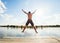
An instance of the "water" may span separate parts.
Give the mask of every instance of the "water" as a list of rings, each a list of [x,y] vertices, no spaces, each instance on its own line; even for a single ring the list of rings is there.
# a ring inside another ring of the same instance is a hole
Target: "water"
[[[34,30],[35,29],[26,29],[24,33],[20,32],[23,30],[20,28],[10,28],[4,27],[0,27],[0,38],[7,37],[26,37],[35,36],[36,34]],[[41,28],[39,28],[37,29],[38,33],[38,36],[54,36],[60,38],[60,28],[43,28],[41,31]]]

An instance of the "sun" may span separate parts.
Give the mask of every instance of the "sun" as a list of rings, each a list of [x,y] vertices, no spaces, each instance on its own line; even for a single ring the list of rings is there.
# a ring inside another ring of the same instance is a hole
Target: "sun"
[[[45,11],[44,9],[37,9],[36,13],[33,15],[39,17],[43,15],[44,15]]]

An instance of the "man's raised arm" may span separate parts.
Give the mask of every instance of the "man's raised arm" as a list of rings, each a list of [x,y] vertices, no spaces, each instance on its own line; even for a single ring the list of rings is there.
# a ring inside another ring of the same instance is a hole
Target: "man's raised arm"
[[[36,11],[36,10],[32,13],[33,15]]]
[[[26,12],[25,12],[22,8],[22,10],[25,14],[29,14]]]

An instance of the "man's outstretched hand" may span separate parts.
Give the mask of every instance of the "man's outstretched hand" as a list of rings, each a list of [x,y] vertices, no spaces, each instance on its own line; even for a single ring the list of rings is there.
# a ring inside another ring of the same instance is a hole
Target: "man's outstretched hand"
[[[22,10],[23,12],[23,9]]]

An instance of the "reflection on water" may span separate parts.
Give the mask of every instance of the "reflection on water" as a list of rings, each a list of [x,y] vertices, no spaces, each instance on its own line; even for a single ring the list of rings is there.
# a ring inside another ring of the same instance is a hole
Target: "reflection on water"
[[[20,28],[10,28],[4,27],[0,27],[0,38],[7,37],[24,37],[35,36],[36,34],[34,30],[35,29],[26,29],[24,33],[20,32],[23,30]],[[38,32],[38,36],[52,36],[59,37],[60,39],[60,28],[43,28],[43,29],[42,31],[39,27],[37,30]]]

